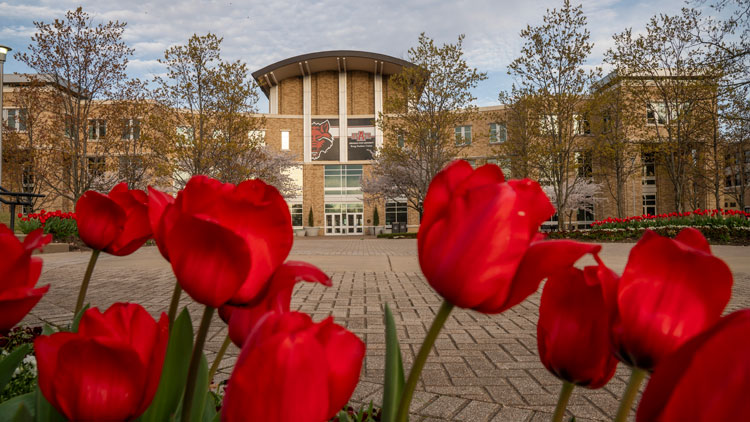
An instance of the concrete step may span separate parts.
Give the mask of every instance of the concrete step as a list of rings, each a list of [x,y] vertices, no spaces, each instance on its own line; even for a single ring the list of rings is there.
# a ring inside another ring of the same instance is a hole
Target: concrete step
[[[66,243],[49,243],[42,248],[42,251],[36,250],[32,253],[35,255],[42,253],[44,254],[66,252],[70,252],[70,245]],[[27,235],[20,233],[16,233],[17,237],[22,243]]]

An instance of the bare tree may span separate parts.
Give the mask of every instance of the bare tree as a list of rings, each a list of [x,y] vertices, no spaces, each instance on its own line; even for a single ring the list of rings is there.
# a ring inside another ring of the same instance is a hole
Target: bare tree
[[[646,114],[647,127],[638,134],[641,140],[649,144],[654,151],[657,162],[667,173],[672,184],[675,210],[683,211],[690,198],[697,196],[701,192],[692,192],[691,174],[701,162],[699,157],[706,145],[706,128],[710,126],[715,113],[706,113],[706,102],[715,104],[717,76],[712,68],[706,66],[706,54],[691,32],[697,27],[700,15],[693,9],[683,9],[682,14],[675,16],[660,15],[652,17],[646,27],[646,33],[635,35],[630,28],[614,36],[615,46],[606,52],[605,61],[616,68],[616,75],[626,84],[633,99],[633,112]]]
[[[744,210],[748,203],[748,188],[750,184],[750,86],[737,91],[732,96],[723,114],[725,130],[724,136],[727,158],[724,176],[727,182],[724,190],[730,198],[735,200],[739,209]]]
[[[40,173],[47,187],[57,194],[74,202],[86,191],[95,187],[102,173],[100,158],[104,154],[100,145],[91,138],[92,131],[99,131],[98,126],[92,128],[90,119],[97,101],[108,99],[116,87],[126,79],[126,67],[133,50],[126,45],[122,38],[126,24],[118,21],[94,24],[93,19],[80,8],[67,12],[64,19],[56,19],[53,23],[34,22],[37,31],[32,37],[32,42],[27,48],[28,52],[18,55],[19,60],[38,73],[31,77],[46,87],[51,83],[57,88],[45,90],[44,113],[55,133],[50,133],[43,151],[38,157],[47,171]]]
[[[597,87],[592,94],[587,107],[590,117],[590,128],[592,136],[592,150],[594,164],[593,171],[595,179],[601,180],[603,189],[615,203],[618,218],[625,217],[625,191],[627,180],[641,172],[642,166],[639,157],[641,153],[641,145],[634,140],[633,128],[642,123],[642,116],[632,112],[632,101],[629,101],[626,89],[620,84],[609,85],[606,81]]]
[[[148,121],[149,129],[162,139],[161,145],[167,148],[162,155],[171,159],[176,184],[183,186],[193,175],[204,174],[230,182],[237,182],[253,176],[259,170],[248,166],[256,161],[247,159],[253,149],[260,148],[262,143],[258,134],[265,120],[254,116],[258,95],[245,63],[222,61],[220,47],[222,39],[211,33],[203,36],[193,35],[186,45],[177,45],[167,49],[161,62],[167,67],[167,77],[156,77],[154,82],[157,86],[155,96],[159,106]],[[287,163],[282,160],[275,160],[276,164]]]
[[[389,199],[401,197],[406,198],[408,206],[417,211],[421,218],[423,210],[423,201],[432,178],[450,162],[460,156],[462,139],[457,139],[455,128],[475,115],[476,109],[471,91],[486,75],[467,65],[462,47],[464,36],[459,36],[456,43],[437,46],[432,39],[422,33],[419,38],[417,46],[410,48],[407,59],[415,66],[406,67],[388,81],[390,94],[385,101],[385,113],[379,114],[377,123],[388,139],[373,164],[371,176],[363,180],[363,191],[375,198]]]
[[[504,106],[502,112],[498,113],[497,120],[502,122],[507,126],[507,140],[494,148],[495,154],[502,159],[510,162],[511,174],[505,176],[518,179],[536,177],[534,170],[534,159],[538,142],[539,121],[531,103],[533,99],[521,97],[516,98],[507,93],[501,93],[498,98]]]
[[[569,205],[568,200],[580,179],[575,155],[586,148],[583,128],[586,121],[584,113],[589,87],[601,76],[598,69],[586,70],[585,65],[593,47],[586,25],[586,19],[581,6],[571,6],[570,1],[565,0],[561,9],[547,10],[541,25],[537,26],[528,25],[520,34],[524,42],[520,56],[510,64],[508,73],[515,79],[511,92],[505,96],[527,101],[530,117],[537,120],[536,131],[537,142],[529,160],[535,173],[542,184],[551,186],[554,193],[555,203],[561,227]]]

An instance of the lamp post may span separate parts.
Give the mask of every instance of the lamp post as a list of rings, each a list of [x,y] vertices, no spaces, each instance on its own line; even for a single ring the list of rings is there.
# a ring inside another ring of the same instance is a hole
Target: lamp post
[[[3,109],[3,80],[4,72],[3,68],[7,53],[12,50],[11,48],[0,44],[0,113]],[[0,186],[2,186],[2,124],[3,120],[0,120]]]

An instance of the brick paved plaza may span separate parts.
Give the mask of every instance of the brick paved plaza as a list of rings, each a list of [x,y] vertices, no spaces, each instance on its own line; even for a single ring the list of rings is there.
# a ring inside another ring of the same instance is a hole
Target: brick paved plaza
[[[491,316],[455,309],[446,325],[426,366],[412,406],[413,420],[512,421],[549,421],[561,383],[546,371],[538,359],[535,335],[538,315],[539,292],[524,302],[501,315]],[[417,261],[415,240],[395,240],[348,238],[303,238],[295,242],[290,258],[314,263],[331,275],[334,284],[331,288],[303,283],[295,291],[291,308],[310,313],[316,321],[333,314],[336,321],[359,335],[367,344],[367,355],[360,384],[352,399],[357,403],[381,402],[384,347],[383,303],[390,303],[398,326],[407,370],[441,301],[422,277]],[[121,258],[101,254],[86,301],[103,309],[120,300],[138,302],[155,315],[167,309],[174,284],[172,272],[155,247],[145,247],[130,256]],[[67,324],[71,319],[79,285],[90,255],[88,251],[44,255],[44,269],[39,285],[51,284],[52,288],[22,324],[38,325],[43,321],[52,324]],[[568,410],[579,422],[612,419],[629,373],[621,367],[612,381],[600,390],[575,389]],[[735,275],[733,296],[727,311],[750,307],[750,247],[713,246],[714,253],[727,261]],[[607,244],[603,250],[603,260],[616,271],[621,272],[632,244]],[[227,327],[216,317],[206,346],[209,363],[224,340]],[[220,380],[228,377],[239,350],[231,345],[219,374]],[[191,303],[190,310],[197,327],[201,309]],[[182,304],[191,302],[184,294]]]

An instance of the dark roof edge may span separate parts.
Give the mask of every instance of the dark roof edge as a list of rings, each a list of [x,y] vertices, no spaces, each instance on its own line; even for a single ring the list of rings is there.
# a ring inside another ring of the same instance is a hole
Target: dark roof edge
[[[382,61],[408,67],[414,66],[414,64],[407,61],[390,56],[377,53],[353,50],[330,50],[311,53],[300,55],[285,59],[267,66],[252,73],[253,78],[257,81],[262,76],[277,69],[285,66],[303,61],[319,58],[330,57],[359,57]]]

